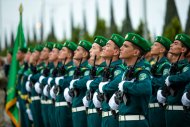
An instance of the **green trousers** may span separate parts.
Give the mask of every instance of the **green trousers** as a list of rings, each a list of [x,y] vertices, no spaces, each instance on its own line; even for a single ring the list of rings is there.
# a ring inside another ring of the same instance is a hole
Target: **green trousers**
[[[34,127],[44,127],[43,120],[42,121],[42,116],[41,105],[40,100],[34,100],[36,101],[32,101],[31,105],[31,109],[33,117]]]
[[[71,109],[69,107],[65,106],[61,106],[59,107],[55,107],[55,117],[57,125],[57,127],[72,127],[72,116]]]
[[[97,113],[91,113],[93,114],[88,114],[87,117],[87,123],[88,127],[101,127],[101,115],[100,115]]]
[[[50,123],[50,127],[57,127],[57,123],[55,117],[55,105],[53,104],[48,104],[48,112],[47,110],[48,114],[48,119]]]
[[[119,127],[149,127],[148,122],[147,120],[136,120],[134,121],[123,121],[119,122]]]
[[[45,127],[50,127],[50,122],[48,116],[49,118],[48,113],[48,105],[46,104],[41,104],[41,111],[42,115],[43,123]]]
[[[87,127],[87,120],[86,111],[79,111],[81,112],[76,112],[72,113],[72,115],[73,127]]]
[[[190,127],[190,111],[186,111],[182,110],[181,111],[179,110],[166,110],[165,114],[166,120],[166,127]]]
[[[116,118],[113,117],[115,116],[108,116],[103,118],[102,117],[102,122],[101,126],[104,127],[118,127],[119,126],[118,119]]]
[[[149,108],[148,118],[149,117],[148,119],[150,127],[166,127],[166,125],[165,120],[166,122],[165,117],[165,110],[159,107],[155,107],[153,108]]]

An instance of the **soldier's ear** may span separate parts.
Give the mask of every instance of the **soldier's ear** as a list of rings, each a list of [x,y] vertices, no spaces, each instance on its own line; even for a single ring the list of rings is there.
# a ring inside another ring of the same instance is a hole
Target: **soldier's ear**
[[[186,47],[182,47],[181,53],[182,52],[183,53],[187,52],[187,48]]]

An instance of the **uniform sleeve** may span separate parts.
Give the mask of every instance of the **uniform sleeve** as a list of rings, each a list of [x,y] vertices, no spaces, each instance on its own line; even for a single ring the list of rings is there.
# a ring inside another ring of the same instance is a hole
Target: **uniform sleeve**
[[[75,82],[74,82],[73,86],[75,87],[73,88],[82,89],[86,89],[86,83],[90,78],[90,76],[85,76],[81,78],[77,81]]]
[[[166,78],[169,74],[170,65],[166,65],[164,66],[163,67],[162,72],[162,76],[160,77],[153,77],[152,80],[152,85],[155,86],[161,87],[165,84],[165,80]]]
[[[169,81],[172,86],[172,84],[176,85],[187,84],[189,81],[190,83],[190,70],[189,66],[187,66],[183,68],[183,72],[179,74],[175,75],[173,75],[169,76]]]
[[[112,94],[118,90],[118,84],[121,82],[123,73],[124,71],[124,70],[120,68],[116,70],[115,69],[114,73],[120,72],[115,76],[114,75],[114,79],[107,84],[103,86],[103,92],[105,93]]]
[[[99,83],[103,80],[101,79],[103,78],[99,77],[95,79],[93,79],[95,80],[90,83],[90,89],[94,91],[99,88],[98,87]]]
[[[125,82],[123,85],[124,92],[128,93],[132,95],[138,96],[145,95],[151,95],[152,91],[151,81],[150,78],[150,74],[146,71],[143,71],[139,72],[139,73],[137,77],[137,81],[133,82]]]

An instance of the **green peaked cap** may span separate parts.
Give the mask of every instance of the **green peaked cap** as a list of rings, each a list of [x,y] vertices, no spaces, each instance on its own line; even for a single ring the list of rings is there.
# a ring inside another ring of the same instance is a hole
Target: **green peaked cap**
[[[20,47],[19,50],[24,53],[27,53],[28,49],[25,47]]]
[[[100,45],[102,47],[104,47],[108,41],[108,39],[102,36],[96,36],[94,39],[94,43],[96,43]]]
[[[147,40],[144,39],[144,38],[137,34],[133,33],[128,33],[127,35],[126,33],[125,40],[126,41],[128,41],[132,43],[138,47],[143,50],[144,53],[149,52],[151,48],[150,45]]]
[[[117,34],[112,34],[111,39],[109,40],[111,40],[120,48],[123,44],[125,40],[123,37]]]
[[[170,45],[173,43],[167,38],[162,36],[157,36],[155,40],[155,42],[157,42],[161,44],[168,50],[170,49]]]
[[[189,36],[186,34],[178,34],[175,36],[175,40],[179,40],[180,41],[188,48],[190,48],[190,36]]]
[[[34,52],[34,48],[32,47],[28,47],[28,52],[29,52],[33,53]]]
[[[43,46],[39,44],[39,46],[38,44],[35,48],[35,50],[41,52],[43,50]]]
[[[88,41],[84,40],[81,40],[78,45],[79,46],[80,46],[87,50],[88,51],[91,49],[92,45],[92,43]]]
[[[48,42],[43,46],[49,49],[50,50],[54,49],[53,48],[53,42]]]
[[[59,50],[61,50],[63,46],[63,44],[58,43],[54,43],[53,48],[55,48]]]
[[[72,51],[75,51],[77,48],[77,44],[73,42],[67,40],[66,42],[65,40],[65,44],[64,42],[63,47],[66,47]]]

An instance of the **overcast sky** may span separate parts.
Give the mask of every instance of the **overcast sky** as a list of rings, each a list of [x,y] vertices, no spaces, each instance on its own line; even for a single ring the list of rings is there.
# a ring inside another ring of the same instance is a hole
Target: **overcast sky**
[[[85,10],[87,21],[87,27],[90,34],[93,34],[95,27],[96,21],[95,4],[96,0],[1,0],[1,20],[2,24],[0,29],[2,34],[1,36],[4,43],[4,35],[6,32],[10,40],[10,34],[12,30],[16,34],[18,24],[19,20],[19,14],[18,9],[21,2],[24,8],[23,17],[23,25],[25,33],[25,37],[26,37],[28,30],[32,39],[33,37],[33,29],[34,25],[39,36],[39,24],[42,12],[42,10],[46,10],[44,12],[45,27],[44,30],[45,38],[50,31],[51,23],[51,17],[53,17],[54,26],[56,35],[60,41],[66,33],[67,38],[71,38],[70,27],[70,13],[72,9],[74,16],[74,25],[78,27],[78,25],[82,27],[83,23],[82,22],[83,10]],[[164,19],[166,7],[166,0],[147,0],[147,15],[148,27],[151,33],[156,35],[160,35],[162,33],[162,29],[164,24]],[[143,0],[129,0],[130,17],[131,17],[133,27],[135,28],[139,25],[140,19],[143,19]],[[113,0],[114,6],[114,16],[117,24],[121,29],[122,22],[125,17],[125,0]],[[190,2],[190,0],[175,0],[178,11],[181,21],[183,30],[185,28],[187,17],[188,9]],[[110,0],[97,0],[98,2],[100,17],[106,20],[106,25],[109,26],[110,16]],[[44,7],[44,9],[41,8]],[[1,45],[4,46],[4,44]]]

